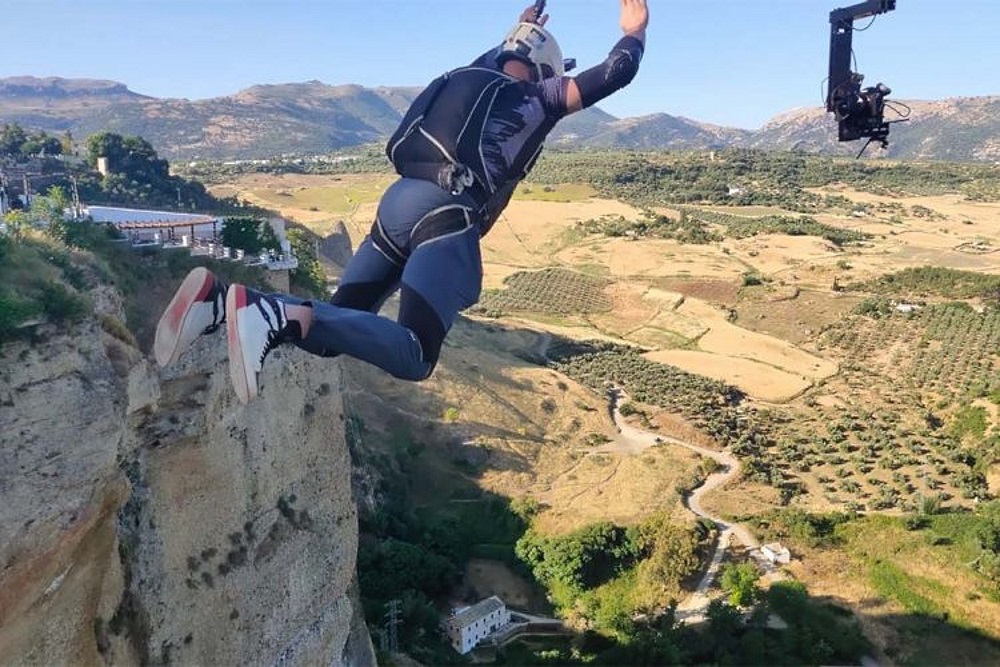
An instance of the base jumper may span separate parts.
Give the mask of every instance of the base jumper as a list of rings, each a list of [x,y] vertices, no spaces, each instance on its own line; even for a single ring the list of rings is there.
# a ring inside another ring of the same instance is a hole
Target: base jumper
[[[161,367],[175,362],[197,337],[226,325],[231,378],[238,397],[244,404],[259,394],[258,377],[267,354],[277,345],[292,344],[319,356],[349,355],[379,367],[397,378],[418,381],[429,377],[437,363],[443,342],[458,313],[479,301],[482,282],[480,239],[489,231],[540,154],[547,135],[561,118],[594,104],[629,84],[637,73],[644,49],[648,12],[646,0],[619,0],[622,35],[603,62],[570,78],[559,45],[544,26],[549,18],[529,6],[502,42],[471,63],[436,78],[414,100],[386,147],[386,155],[400,177],[382,195],[372,228],[350,260],[329,302],[312,301],[285,294],[265,294],[240,284],[226,285],[202,266],[189,272],[158,322],[153,353]],[[378,314],[381,305],[398,289],[401,295],[396,320]]]

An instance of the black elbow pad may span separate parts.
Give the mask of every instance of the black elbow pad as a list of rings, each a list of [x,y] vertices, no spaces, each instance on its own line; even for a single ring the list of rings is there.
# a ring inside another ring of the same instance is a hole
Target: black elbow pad
[[[634,37],[625,35],[613,48],[604,62],[579,74],[574,79],[579,90],[584,107],[589,107],[629,84],[637,74],[644,48],[642,42]]]

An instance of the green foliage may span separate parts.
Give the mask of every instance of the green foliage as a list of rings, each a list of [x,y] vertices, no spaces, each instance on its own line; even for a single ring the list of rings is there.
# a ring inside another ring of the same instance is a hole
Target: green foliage
[[[770,541],[791,538],[812,547],[825,546],[832,546],[840,543],[842,539],[839,534],[839,527],[850,523],[854,517],[846,513],[811,513],[796,509],[779,509],[753,517],[744,517],[757,527]]]
[[[16,123],[5,123],[0,130],[0,157],[19,158],[37,155],[53,156],[62,154],[63,146],[59,139],[42,132],[37,132],[30,135]]]
[[[57,282],[40,284],[40,294],[38,300],[44,313],[51,321],[61,324],[70,324],[78,322],[90,311],[91,305],[88,299],[69,288]]]
[[[950,427],[951,433],[958,439],[962,439],[968,436],[978,439],[984,437],[988,424],[988,416],[985,408],[981,406],[967,405],[962,405],[953,415]]]
[[[883,318],[892,315],[894,308],[893,303],[888,299],[881,297],[872,297],[865,299],[856,305],[854,309],[854,313],[875,319]]]
[[[80,170],[73,169],[81,199],[90,203],[118,204],[136,207],[153,206],[160,208],[175,208],[181,210],[217,211],[236,210],[243,211],[247,208],[233,200],[219,200],[209,195],[203,184],[172,175],[167,161],[159,157],[149,142],[141,137],[133,136],[126,137],[110,132],[101,132],[88,137],[87,154],[89,168]],[[103,177],[95,170],[98,157],[108,157],[110,173]],[[62,188],[69,187],[69,178],[64,176]]]
[[[247,254],[258,255],[265,249],[277,251],[281,248],[270,224],[265,220],[247,216],[230,216],[223,219],[222,234],[222,243],[228,247],[243,249]]]
[[[847,663],[856,664],[861,656],[868,650],[868,643],[861,632],[858,623],[849,613],[845,615],[835,607],[821,604],[811,600],[804,586],[798,582],[775,582],[768,590],[766,598],[769,608],[789,624],[783,644],[789,656],[796,656],[806,664],[838,664]]]
[[[834,184],[844,184],[861,191],[883,195],[925,195],[961,192],[974,200],[997,201],[1000,197],[994,173],[989,165],[921,162],[884,164],[791,153],[777,153],[742,149],[708,152],[592,150],[574,152],[546,151],[533,169],[532,178],[544,182],[584,182],[592,184],[601,195],[620,199],[642,207],[698,203],[739,206],[758,205],[779,207],[789,211],[807,213],[830,207],[841,207],[847,214],[860,206],[841,197],[816,194],[807,189]]]
[[[757,582],[759,575],[754,564],[750,562],[738,564],[727,564],[721,569],[720,582],[722,590],[727,593],[729,603],[735,607],[747,607],[757,599],[758,591]]]
[[[519,558],[531,567],[537,579],[559,583],[578,593],[599,586],[634,564],[637,554],[636,545],[630,540],[627,530],[607,522],[601,522],[590,525],[564,536],[546,538],[529,531],[516,543],[515,552]]]
[[[159,158],[151,144],[140,136],[123,136],[109,132],[99,132],[90,136],[86,142],[87,159],[91,166],[96,167],[99,158],[107,158],[109,171],[121,173],[129,177],[144,177],[143,180],[156,180],[166,177],[169,167],[166,161]]]
[[[47,322],[66,330],[84,318],[91,310],[90,300],[82,290],[86,287],[82,271],[75,260],[70,259],[66,247],[35,235],[16,238],[7,245],[6,257],[0,265],[0,344],[25,333],[24,326],[34,322]]]
[[[969,299],[979,297],[994,297],[1000,293],[1000,277],[979,272],[958,270],[942,267],[925,266],[905,269],[865,282],[849,285],[847,289],[897,297],[926,297],[933,296],[952,299]]]
[[[605,312],[611,309],[611,299],[603,289],[611,282],[605,279],[561,268],[551,268],[538,271],[519,271],[504,279],[506,288],[502,290],[485,290],[475,310],[493,314],[509,312],[535,312],[568,315]]]
[[[510,504],[510,510],[523,521],[527,526],[541,508],[540,504],[536,499],[527,496],[513,499]]]
[[[359,520],[362,535],[358,558],[358,575],[366,618],[372,627],[383,624],[387,601],[398,598],[403,600],[403,626],[400,633],[401,644],[414,657],[425,654],[429,664],[441,664],[455,653],[440,655],[434,653],[439,645],[436,612],[432,624],[427,601],[444,599],[451,591],[471,557],[493,558],[517,567],[512,547],[526,529],[526,520],[514,512],[511,503],[500,497],[480,492],[478,488],[468,487],[461,502],[440,502],[432,506],[416,508],[407,493],[412,486],[405,470],[383,461],[377,465],[382,479],[379,505],[375,511],[362,511]],[[413,450],[409,437],[396,436],[395,448],[400,455]],[[346,430],[357,438],[365,427],[352,417],[353,427]],[[413,600],[413,613],[409,614],[407,600]],[[362,445],[361,441],[356,440],[351,444],[356,448]]]
[[[359,550],[358,559],[359,582],[365,595],[382,600],[389,600],[404,591],[413,589],[413,582],[419,582],[421,591],[431,596],[444,595],[455,582],[458,574],[454,563],[444,556],[413,543],[391,538],[379,542],[372,548]]]
[[[922,615],[941,617],[943,610],[928,597],[920,592],[920,588],[929,583],[905,572],[895,564],[885,561],[879,561],[871,564],[869,571],[869,578],[876,591],[884,597],[895,600],[904,606],[909,612]]]
[[[294,291],[311,297],[324,298],[328,296],[327,282],[325,273],[316,254],[315,245],[316,238],[312,233],[300,228],[288,228],[287,235],[292,251],[298,262],[297,268],[291,271],[291,283]]]
[[[681,582],[698,568],[700,561],[698,554],[700,542],[708,533],[701,533],[697,527],[693,530],[677,525],[665,514],[653,514],[629,531],[639,555],[637,587],[642,592],[635,595],[636,602],[642,606],[658,606],[665,599],[679,595]]]
[[[752,216],[736,215],[701,209],[686,208],[687,215],[697,220],[723,226],[727,237],[741,239],[763,234],[783,234],[791,236],[814,236],[826,239],[835,245],[840,246],[856,243],[869,239],[870,235],[856,231],[843,229],[820,223],[810,216],[803,215],[797,217],[781,215]]]
[[[607,215],[576,223],[576,228],[588,234],[600,234],[611,237],[652,238],[676,240],[681,243],[702,244],[719,241],[721,237],[711,231],[705,223],[684,212],[676,219],[646,211],[641,219],[630,221],[620,215]]]
[[[588,618],[596,627],[625,639],[634,634],[634,615],[660,608],[665,600],[680,597],[680,582],[690,576],[700,565],[698,532],[672,523],[668,514],[656,514],[635,526],[625,529],[606,522],[592,524],[566,535],[545,537],[529,530],[517,541],[515,554],[549,590],[549,596],[560,609],[575,609]]]
[[[41,311],[41,306],[37,301],[24,298],[9,292],[4,288],[0,287],[0,344],[10,340],[15,337],[21,325],[37,316]]]

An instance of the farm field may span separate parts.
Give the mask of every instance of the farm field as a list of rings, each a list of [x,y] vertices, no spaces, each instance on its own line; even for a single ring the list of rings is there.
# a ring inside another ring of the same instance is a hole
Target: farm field
[[[874,320],[853,315],[864,294],[840,288],[918,265],[917,259],[933,255],[944,267],[1000,274],[1000,258],[991,252],[971,253],[955,249],[970,244],[1000,248],[1000,205],[961,201],[958,196],[931,196],[894,199],[833,186],[819,191],[868,206],[863,213],[836,211],[820,214],[826,223],[871,234],[865,242],[840,246],[820,237],[761,234],[704,244],[583,233],[580,222],[610,216],[640,218],[639,207],[593,196],[590,187],[526,184],[484,241],[484,297],[472,315],[517,319],[554,334],[577,339],[591,338],[637,346],[649,360],[734,386],[761,405],[782,405],[796,416],[791,425],[773,429],[775,438],[785,442],[770,457],[807,491],[798,500],[817,507],[839,507],[859,489],[861,503],[902,508],[914,494],[940,488],[962,502],[945,451],[914,467],[921,451],[935,449],[934,444],[914,443],[915,451],[898,451],[889,477],[880,472],[884,451],[862,451],[849,439],[843,454],[833,454],[835,435],[822,432],[804,445],[797,425],[829,418],[823,411],[842,411],[845,405],[879,407],[890,395],[907,396],[916,406],[943,400],[970,385],[988,386],[996,369],[995,324],[990,314],[966,313],[961,323],[948,324],[951,311],[932,308],[915,316]],[[377,197],[392,177],[363,175],[267,177],[257,175],[224,187],[223,193],[239,192],[253,201],[282,202],[281,213],[321,234],[341,221],[355,247],[368,228]],[[705,210],[748,219],[786,212],[771,206],[710,207]],[[942,326],[966,337],[949,359]],[[747,274],[764,278],[747,283]],[[567,201],[551,201],[557,193]],[[906,438],[920,438],[918,429]]]
[[[957,194],[906,196],[875,194],[839,184],[807,189],[811,195],[837,202],[809,213],[824,228],[855,234],[846,242],[812,234],[760,231],[746,235],[730,221],[765,225],[797,216],[794,206],[690,204],[654,207],[657,215],[703,217],[707,242],[690,242],[650,233],[644,207],[627,196],[617,200],[588,185],[525,183],[483,243],[484,294],[480,303],[461,318],[446,343],[437,374],[417,388],[385,377],[349,360],[343,362],[364,389],[351,402],[369,424],[390,404],[429,440],[453,441],[441,459],[421,459],[419,474],[447,481],[454,460],[462,460],[465,477],[493,494],[539,501],[536,529],[558,535],[600,520],[632,524],[655,510],[683,520],[687,515],[676,489],[686,487],[700,463],[697,456],[664,446],[636,456],[594,450],[615,437],[602,394],[603,381],[625,386],[648,428],[704,446],[728,448],[742,460],[742,480],[708,494],[703,505],[720,516],[743,518],[785,506],[808,512],[847,512],[899,518],[915,512],[925,498],[937,498],[941,512],[972,511],[1000,491],[1000,467],[992,453],[1000,436],[1000,317],[988,280],[1000,276],[1000,203],[969,201]],[[322,236],[343,224],[354,248],[368,231],[379,195],[393,178],[387,175],[256,176],[215,188],[279,210],[282,215]],[[903,659],[907,626],[893,617],[913,611],[871,582],[871,570],[842,550],[802,547],[792,575],[864,616],[866,600],[880,596],[887,601],[865,628]],[[988,581],[965,562],[960,576],[965,603],[929,583],[934,613],[949,612],[965,628],[1000,638]],[[971,291],[920,270],[929,266],[982,278]],[[929,552],[937,565],[907,575],[945,581],[944,551]],[[596,220],[622,220],[624,233],[597,233],[584,223]],[[892,545],[908,549],[911,533],[887,532]],[[449,495],[446,481],[433,493]],[[541,364],[545,351],[556,365]]]

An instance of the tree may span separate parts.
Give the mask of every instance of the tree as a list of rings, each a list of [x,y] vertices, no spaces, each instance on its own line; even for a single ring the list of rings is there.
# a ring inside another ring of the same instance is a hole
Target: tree
[[[44,133],[38,133],[27,139],[21,146],[21,153],[26,156],[31,155],[58,155],[62,154],[62,144],[59,139],[48,135]]]
[[[72,134],[70,130],[66,130],[60,140],[62,154],[67,155],[73,154],[75,146],[75,142]]]
[[[735,565],[730,563],[723,567],[720,579],[721,588],[728,594],[730,604],[736,607],[746,607],[753,603],[758,597],[758,589],[757,585],[758,573],[755,566],[750,562]]]
[[[160,159],[151,144],[141,137],[133,136],[125,137],[111,132],[102,132],[90,136],[87,141],[87,159],[92,166],[96,166],[99,157],[107,158],[110,171],[124,174],[126,180],[149,181],[162,180],[168,177],[169,166],[166,160]]]
[[[258,254],[265,249],[278,250],[280,246],[271,226],[266,221],[251,217],[228,217],[223,220],[222,237],[223,243],[227,246],[244,250],[247,254]]]
[[[326,296],[326,278],[325,273],[316,255],[313,240],[309,232],[293,227],[286,232],[293,252],[298,262],[298,267],[291,272],[291,282],[297,288],[313,296],[320,297]]]
[[[17,123],[12,124],[4,124],[2,129],[0,129],[0,155],[4,155],[17,157],[22,155],[22,147],[27,139],[27,135],[24,131]]]
[[[16,243],[22,241],[31,224],[31,220],[28,214],[21,210],[15,210],[9,212],[4,216],[3,221],[7,228],[10,238]]]

